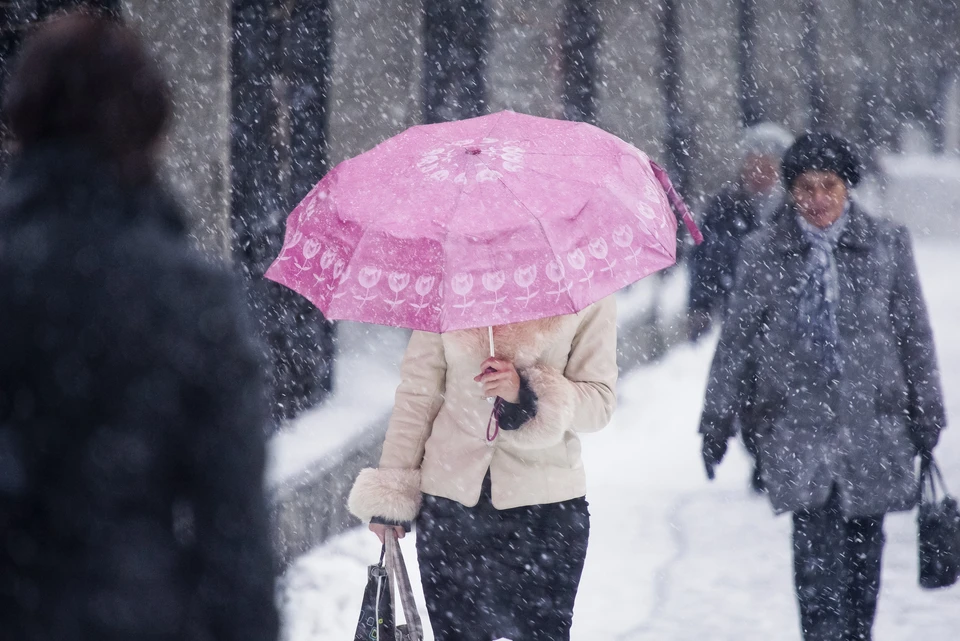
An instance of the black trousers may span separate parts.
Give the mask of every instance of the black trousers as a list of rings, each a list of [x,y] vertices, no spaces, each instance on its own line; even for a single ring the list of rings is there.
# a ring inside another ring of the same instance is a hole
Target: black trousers
[[[569,639],[574,603],[585,559],[589,528],[588,504],[584,498],[506,510],[495,510],[490,501],[489,484],[486,480],[479,504],[471,509],[448,499],[426,495],[417,522],[417,550],[427,608],[436,641],[489,641],[503,637],[517,641],[565,641]]]
[[[836,490],[823,508],[793,513],[794,575],[804,641],[870,641],[880,587],[881,561],[885,539],[882,526],[883,516],[846,520],[841,511]]]

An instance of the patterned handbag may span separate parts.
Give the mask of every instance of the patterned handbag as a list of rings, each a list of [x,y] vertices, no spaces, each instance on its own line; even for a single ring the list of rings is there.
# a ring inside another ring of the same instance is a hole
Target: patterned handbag
[[[956,499],[950,496],[947,492],[941,472],[933,458],[921,466],[921,498],[918,513],[919,566],[919,582],[922,588],[932,589],[952,586],[960,577],[960,509]],[[942,492],[938,493],[938,484]]]
[[[394,619],[388,573],[384,564],[385,547],[384,547],[378,564],[369,566],[367,584],[364,592],[360,615],[357,626],[354,641],[396,641],[394,634]]]

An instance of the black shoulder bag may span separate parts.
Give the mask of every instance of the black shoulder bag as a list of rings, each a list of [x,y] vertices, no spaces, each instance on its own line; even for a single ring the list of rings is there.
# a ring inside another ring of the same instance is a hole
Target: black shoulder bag
[[[918,515],[919,565],[919,581],[921,588],[932,589],[952,586],[960,577],[960,510],[956,499],[948,494],[941,471],[932,458],[921,465],[921,496]]]

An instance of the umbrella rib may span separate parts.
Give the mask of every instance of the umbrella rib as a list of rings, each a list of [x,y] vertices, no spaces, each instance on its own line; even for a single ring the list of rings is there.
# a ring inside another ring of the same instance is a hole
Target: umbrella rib
[[[558,261],[560,257],[553,245],[542,222],[539,218],[516,194],[501,178],[497,180],[531,216],[536,222],[547,245]],[[574,312],[580,311],[570,294],[569,289],[564,293],[570,305]]]
[[[547,177],[565,181],[567,180],[591,186],[598,189],[604,187],[600,185],[582,180],[577,178],[569,177],[560,177],[545,173],[537,169],[529,168],[528,171]],[[652,237],[666,254],[669,255],[669,251],[660,239],[658,234],[652,231],[650,227],[645,220],[640,217],[635,216],[640,224],[648,235]],[[672,212],[672,208],[668,205],[668,212]]]
[[[609,157],[611,154],[598,154],[576,153],[560,153],[544,151],[525,151],[525,154],[530,155],[541,155],[553,157],[584,157],[588,158],[601,157]],[[626,154],[619,153],[621,156]]]
[[[578,178],[572,177],[562,177],[557,175],[546,173],[538,169],[530,168],[525,168],[525,172],[531,173],[565,182],[574,182],[596,188],[602,187],[602,185]]]
[[[423,131],[420,132],[425,133],[439,143],[445,145],[450,143],[450,141],[440,137],[430,129],[432,128],[428,125],[421,125],[417,126]]]
[[[484,136],[485,138],[489,138],[499,125],[500,125],[506,111],[500,111],[496,119],[491,125],[487,132]]]

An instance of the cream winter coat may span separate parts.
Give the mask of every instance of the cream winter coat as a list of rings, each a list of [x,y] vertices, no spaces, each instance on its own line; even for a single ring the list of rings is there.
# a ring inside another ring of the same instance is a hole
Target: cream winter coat
[[[378,469],[365,469],[358,476],[349,499],[349,510],[364,521],[374,517],[407,522],[418,516],[421,492],[475,506],[478,502],[484,475],[490,469],[493,505],[499,509],[563,501],[585,495],[586,487],[577,433],[598,431],[607,424],[616,404],[616,303],[611,296],[576,314],[494,328],[497,357],[510,359],[538,397],[536,416],[514,431],[501,431],[492,443],[486,440],[486,429],[492,406],[483,396],[481,386],[473,380],[489,352],[487,329],[456,331],[441,335],[414,331],[401,366],[401,378]]]

